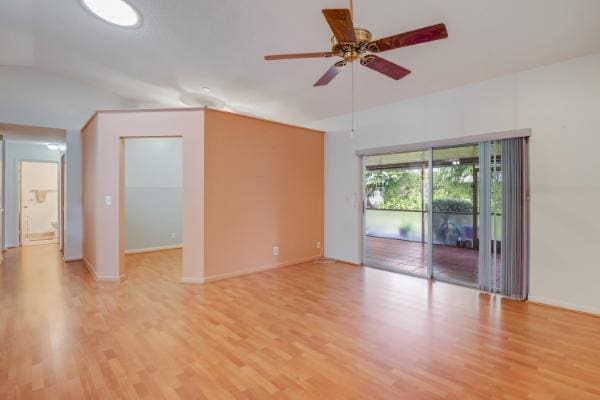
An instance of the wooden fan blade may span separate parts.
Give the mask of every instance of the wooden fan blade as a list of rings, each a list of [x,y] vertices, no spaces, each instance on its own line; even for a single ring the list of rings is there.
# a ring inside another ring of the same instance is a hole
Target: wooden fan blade
[[[447,38],[448,34],[445,26],[443,23],[391,36],[373,41],[368,44],[368,50],[372,52],[377,53],[399,48],[423,43]]]
[[[393,79],[398,80],[402,78],[411,73],[411,71],[404,68],[396,64],[375,55],[370,55],[361,60],[361,65],[381,73]]]
[[[314,58],[325,58],[333,56],[333,52],[317,52],[313,53],[304,53],[288,54],[268,55],[263,58],[268,61],[273,60],[293,59]]]
[[[323,13],[334,35],[339,43],[356,43],[356,39],[351,14],[348,9],[324,9]]]
[[[340,71],[341,71],[342,67],[346,65],[346,61],[341,61],[337,63],[336,63],[330,68],[328,70],[317,82],[313,85],[314,87],[327,85],[329,83],[337,76]]]

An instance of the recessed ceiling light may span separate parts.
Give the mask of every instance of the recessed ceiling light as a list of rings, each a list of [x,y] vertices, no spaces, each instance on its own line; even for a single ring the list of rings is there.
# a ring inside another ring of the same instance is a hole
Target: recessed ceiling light
[[[204,92],[209,93],[211,92],[211,89],[208,87],[203,87],[201,88]]]
[[[136,28],[140,26],[142,21],[140,13],[131,5],[124,0],[81,0],[81,1],[85,8],[96,16],[107,22],[121,27],[132,28]]]

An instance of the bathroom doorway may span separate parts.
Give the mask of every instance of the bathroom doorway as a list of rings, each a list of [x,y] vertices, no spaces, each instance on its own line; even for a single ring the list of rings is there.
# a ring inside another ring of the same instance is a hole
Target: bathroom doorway
[[[58,193],[59,168],[57,162],[33,161],[19,161],[20,200],[20,245],[25,246],[58,243],[59,239],[59,227],[58,210],[59,206]]]

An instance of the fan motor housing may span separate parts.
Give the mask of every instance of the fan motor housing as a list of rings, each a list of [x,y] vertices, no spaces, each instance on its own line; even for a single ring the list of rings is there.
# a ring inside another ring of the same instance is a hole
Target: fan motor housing
[[[331,38],[332,48],[332,52],[337,55],[344,58],[345,61],[352,62],[362,57],[367,50],[367,44],[371,41],[372,35],[370,31],[362,28],[355,28],[354,30],[356,39],[356,43],[348,42],[350,43],[338,43],[335,36]]]

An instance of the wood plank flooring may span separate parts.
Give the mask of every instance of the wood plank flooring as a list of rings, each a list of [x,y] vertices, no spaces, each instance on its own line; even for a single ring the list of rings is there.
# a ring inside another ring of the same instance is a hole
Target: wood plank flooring
[[[29,247],[7,251],[0,273],[0,399],[427,399],[600,399],[600,318],[537,305],[505,300],[469,289],[373,269],[339,264],[306,264],[203,285],[179,285],[180,250],[127,256],[128,280],[120,284],[96,283],[81,263],[63,264],[55,245]]]

